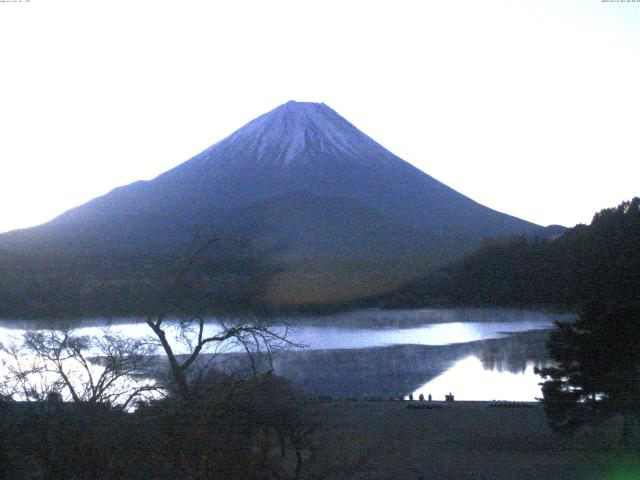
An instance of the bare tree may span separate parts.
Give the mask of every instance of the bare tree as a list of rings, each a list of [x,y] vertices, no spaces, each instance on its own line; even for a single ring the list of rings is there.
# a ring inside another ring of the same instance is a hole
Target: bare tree
[[[189,395],[189,374],[202,355],[231,350],[241,350],[248,354],[253,372],[257,374],[258,368],[255,358],[266,358],[270,365],[273,350],[303,346],[292,341],[289,337],[289,329],[285,326],[275,328],[262,319],[255,317],[239,317],[233,320],[227,319],[211,322],[207,321],[207,308],[210,304],[208,296],[212,294],[206,275],[197,275],[198,265],[206,261],[208,252],[212,245],[225,241],[235,242],[241,245],[247,245],[246,241],[223,237],[215,237],[207,240],[180,264],[175,269],[173,273],[155,286],[155,295],[174,300],[180,298],[180,304],[192,313],[188,316],[179,320],[171,319],[166,308],[161,307],[155,312],[147,316],[146,322],[155,337],[157,346],[163,351],[169,364],[170,373],[179,395],[186,399]]]
[[[301,346],[288,338],[288,328],[284,326],[277,328],[271,327],[259,319],[241,319],[232,321],[226,320],[210,324],[211,334],[206,332],[207,322],[206,317],[200,316],[177,322],[162,317],[148,318],[146,322],[153,332],[169,363],[170,371],[178,393],[184,398],[189,397],[189,369],[195,365],[201,354],[209,354],[239,349],[247,353],[254,373],[259,373],[256,362],[265,357],[271,366],[272,351],[284,348]],[[170,331],[174,329],[174,342],[172,346]],[[184,352],[176,351],[173,346],[181,346]]]
[[[104,403],[126,409],[135,401],[159,390],[152,380],[143,378],[153,346],[144,340],[127,338],[104,329],[101,336],[81,335],[69,327],[56,330],[41,330],[25,332],[22,336],[0,346],[5,373],[3,388],[9,395],[28,400],[42,401],[56,394],[74,402],[95,403]]]

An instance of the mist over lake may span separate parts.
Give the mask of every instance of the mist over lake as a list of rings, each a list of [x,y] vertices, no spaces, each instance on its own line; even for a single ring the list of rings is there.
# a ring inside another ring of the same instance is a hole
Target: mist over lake
[[[533,367],[546,361],[545,343],[548,330],[556,320],[571,320],[573,315],[514,309],[457,309],[387,310],[361,310],[334,315],[272,319],[274,328],[302,347],[272,353],[274,371],[287,377],[310,394],[340,398],[351,397],[396,397],[432,393],[438,400],[451,390],[461,400],[534,400],[539,394],[539,377],[533,374]],[[151,334],[148,326],[140,319],[93,319],[73,323],[79,334],[101,335],[104,328],[132,337],[140,338]],[[31,328],[54,328],[69,324],[50,322],[18,322],[3,319],[0,328],[0,342]],[[241,363],[241,345],[230,345],[221,350],[237,368]],[[213,317],[205,327],[205,334],[216,334],[221,324]],[[182,352],[180,344],[175,337],[172,342],[177,352]]]

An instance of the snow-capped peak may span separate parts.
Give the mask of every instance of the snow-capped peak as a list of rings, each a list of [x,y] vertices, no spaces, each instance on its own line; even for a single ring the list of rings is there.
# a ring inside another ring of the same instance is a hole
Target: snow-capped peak
[[[338,155],[342,157],[358,157],[358,145],[362,145],[363,141],[368,144],[371,140],[324,103],[303,102],[289,101],[249,123],[226,139],[225,144],[235,144],[250,145],[255,152],[257,161],[261,162],[267,158],[271,161],[276,160],[284,164],[289,164],[311,149],[315,153]]]

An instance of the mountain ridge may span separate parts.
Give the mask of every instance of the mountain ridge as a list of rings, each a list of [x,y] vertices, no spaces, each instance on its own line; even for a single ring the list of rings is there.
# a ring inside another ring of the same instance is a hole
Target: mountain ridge
[[[270,291],[271,302],[288,303],[293,289],[301,293],[295,297],[310,302],[344,300],[392,288],[427,269],[467,254],[485,238],[518,234],[545,235],[542,227],[484,206],[454,190],[384,148],[325,104],[290,101],[260,116],[187,161],[150,180],[125,185],[70,210],[43,225],[0,235],[0,246],[6,249],[77,252],[98,257],[120,254],[143,255],[174,255],[193,242],[194,232],[203,235],[247,235],[254,245],[265,245],[266,252],[278,247],[277,259],[283,263]],[[323,295],[318,285],[325,285],[332,295]],[[307,296],[305,289],[316,293]]]

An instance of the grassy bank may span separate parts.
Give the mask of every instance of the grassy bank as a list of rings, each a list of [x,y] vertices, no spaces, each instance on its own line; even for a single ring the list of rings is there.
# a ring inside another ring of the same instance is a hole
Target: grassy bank
[[[541,404],[532,403],[526,408],[490,408],[488,402],[456,402],[450,406],[436,402],[431,410],[407,409],[407,402],[359,402],[355,403],[336,403],[313,406],[314,415],[325,427],[316,434],[315,441],[322,445],[330,445],[340,462],[347,463],[362,455],[366,460],[361,470],[354,478],[369,479],[492,479],[589,479],[640,478],[640,462],[633,463],[631,455],[617,449],[617,427],[611,426],[570,439],[562,439],[552,434],[548,428]],[[631,469],[639,476],[629,476]]]

